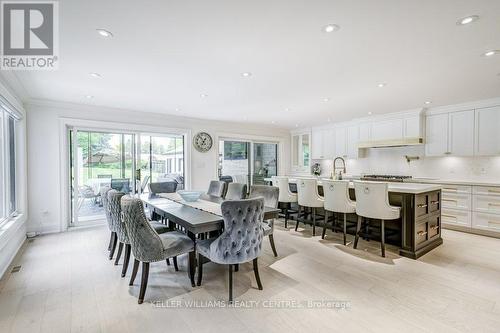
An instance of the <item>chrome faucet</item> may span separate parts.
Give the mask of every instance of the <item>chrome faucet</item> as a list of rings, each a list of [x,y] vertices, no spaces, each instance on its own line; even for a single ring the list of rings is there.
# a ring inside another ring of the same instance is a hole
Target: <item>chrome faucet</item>
[[[340,160],[342,163],[342,170],[340,173],[338,179],[342,179],[342,171],[343,171],[344,175],[346,172],[346,166],[344,158],[340,157],[336,157],[333,162],[333,174],[336,175],[337,166],[336,165],[337,160]]]

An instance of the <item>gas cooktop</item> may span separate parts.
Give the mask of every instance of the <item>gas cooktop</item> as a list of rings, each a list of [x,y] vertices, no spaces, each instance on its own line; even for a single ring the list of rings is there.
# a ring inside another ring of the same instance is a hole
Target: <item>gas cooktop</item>
[[[404,181],[412,178],[411,176],[393,175],[365,175],[360,178],[363,180],[376,181],[380,181],[399,182],[404,182]]]

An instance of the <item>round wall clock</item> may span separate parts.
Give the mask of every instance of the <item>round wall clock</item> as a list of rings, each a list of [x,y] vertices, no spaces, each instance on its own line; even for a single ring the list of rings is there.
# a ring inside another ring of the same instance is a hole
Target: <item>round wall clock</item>
[[[193,144],[196,149],[200,152],[208,152],[211,148],[213,144],[213,142],[212,138],[208,133],[204,132],[199,132],[194,136],[193,140]]]

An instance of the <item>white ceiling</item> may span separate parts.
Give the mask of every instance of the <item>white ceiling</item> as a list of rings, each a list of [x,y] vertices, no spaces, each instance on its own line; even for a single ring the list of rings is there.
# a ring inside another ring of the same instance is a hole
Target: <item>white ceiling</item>
[[[144,0],[60,0],[60,70],[51,72],[29,71],[16,73],[30,98],[63,101],[202,118],[263,123],[287,127],[317,125],[328,121],[347,120],[355,117],[399,111],[424,106],[424,101],[431,100],[434,105],[444,105],[500,96],[500,55],[486,58],[480,55],[491,49],[500,49],[500,0],[376,0],[262,0],[254,1],[232,0]],[[456,26],[457,19],[473,14],[479,15],[481,19],[467,26]],[[321,28],[330,23],[340,24],[341,30],[331,33],[324,33]],[[104,39],[96,33],[96,28],[104,28],[114,33],[114,38]],[[99,72],[103,78],[96,79],[89,76],[89,72]],[[249,78],[242,77],[241,72],[252,72]],[[378,88],[380,82],[388,83],[386,87]],[[92,100],[85,99],[85,95],[94,95]]]

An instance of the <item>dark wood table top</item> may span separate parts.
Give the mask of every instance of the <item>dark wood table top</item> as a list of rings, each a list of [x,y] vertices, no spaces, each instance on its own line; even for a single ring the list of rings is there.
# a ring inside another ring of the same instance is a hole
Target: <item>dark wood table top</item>
[[[221,216],[179,203],[173,201],[168,199],[157,196],[151,196],[148,194],[143,194],[139,197],[145,205],[153,209],[158,214],[167,218],[174,223],[182,226],[190,232],[194,234],[202,233],[219,230],[223,227],[223,218]],[[277,218],[280,210],[272,207],[265,207],[264,212],[264,219]],[[203,197],[204,200],[220,203],[220,197],[213,200],[207,200],[207,197]]]

